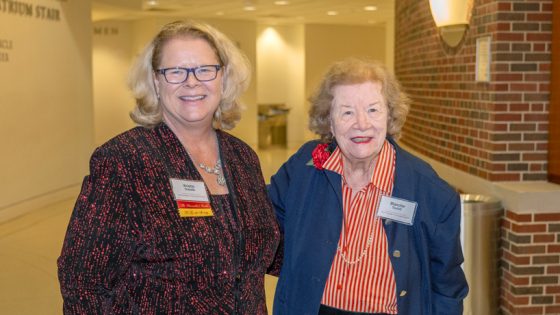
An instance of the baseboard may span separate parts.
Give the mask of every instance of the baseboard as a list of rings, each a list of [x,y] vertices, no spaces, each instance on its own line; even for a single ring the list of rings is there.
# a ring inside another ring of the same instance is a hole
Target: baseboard
[[[76,198],[79,192],[81,186],[80,184],[77,184],[66,187],[50,192],[38,196],[34,196],[16,203],[0,208],[0,224],[7,221],[14,219],[27,213],[33,210],[41,208],[51,204],[72,198]]]

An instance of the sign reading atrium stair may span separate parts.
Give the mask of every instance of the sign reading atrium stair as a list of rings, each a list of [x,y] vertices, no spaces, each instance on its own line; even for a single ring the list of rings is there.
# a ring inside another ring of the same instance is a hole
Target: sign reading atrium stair
[[[26,17],[32,17],[43,20],[56,21],[61,21],[60,9],[49,7],[41,5],[36,5],[21,1],[5,0],[0,0],[0,13],[15,15]]]

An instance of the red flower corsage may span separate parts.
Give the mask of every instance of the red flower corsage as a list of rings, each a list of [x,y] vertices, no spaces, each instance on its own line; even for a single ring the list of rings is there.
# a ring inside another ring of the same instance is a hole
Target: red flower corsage
[[[320,143],[322,144],[318,144],[312,152],[312,159],[308,165],[312,165],[316,167],[315,168],[319,170],[323,170],[323,165],[330,156],[331,153],[328,148],[329,144],[327,143]]]

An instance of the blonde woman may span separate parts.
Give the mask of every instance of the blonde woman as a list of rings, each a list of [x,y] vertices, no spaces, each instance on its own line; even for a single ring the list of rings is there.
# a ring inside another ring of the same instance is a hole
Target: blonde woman
[[[267,314],[264,290],[264,275],[275,254],[278,243],[279,233],[256,154],[248,145],[223,130],[232,128],[240,117],[238,99],[249,83],[250,70],[246,59],[234,44],[221,33],[209,25],[192,22],[175,22],[164,26],[147,47],[133,68],[130,85],[138,104],[131,117],[139,126],[120,135],[98,148],[91,157],[90,174],[85,179],[70,222],[61,255],[58,261],[60,281],[65,314]]]

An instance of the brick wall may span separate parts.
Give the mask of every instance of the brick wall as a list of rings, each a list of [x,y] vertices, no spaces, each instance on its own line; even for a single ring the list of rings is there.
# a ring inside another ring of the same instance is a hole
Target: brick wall
[[[517,214],[508,210],[502,223],[502,257],[501,306],[504,314],[560,314],[560,213],[540,214]]]
[[[475,176],[491,183],[507,181],[532,182],[546,180],[547,173],[549,94],[551,48],[552,0],[475,0],[470,26],[462,43],[457,48],[450,48],[442,42],[431,16],[428,0],[396,0],[395,49],[395,73],[412,100],[412,104],[401,141],[414,150],[442,164]],[[560,210],[543,214],[537,202],[531,210],[514,211],[508,208],[502,222],[500,265],[500,306],[503,314],[560,314]],[[475,82],[476,60],[476,39],[487,36],[491,38],[490,83]],[[522,191],[515,199],[524,198]],[[506,204],[518,202],[509,200]]]
[[[402,140],[405,144],[437,161],[490,181],[524,181],[547,180],[547,138],[549,99],[552,5],[552,0],[517,1],[475,0],[470,27],[460,47],[451,49],[441,41],[436,27],[431,16],[428,0],[396,0],[395,73],[413,100],[413,104],[405,126]],[[483,36],[491,36],[491,78],[489,83],[475,82],[476,39]]]

